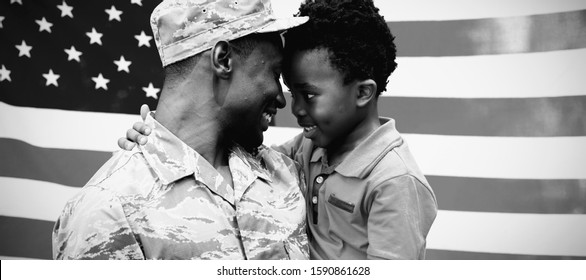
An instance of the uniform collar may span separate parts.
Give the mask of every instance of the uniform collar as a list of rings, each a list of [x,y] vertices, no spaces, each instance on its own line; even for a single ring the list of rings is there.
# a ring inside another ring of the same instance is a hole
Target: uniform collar
[[[378,117],[382,125],[372,133],[351,152],[348,155],[345,160],[338,165],[334,170],[344,176],[349,177],[356,177],[362,179],[369,175],[372,170],[378,163],[389,151],[403,143],[403,140],[395,127],[395,120],[388,118]],[[326,150],[318,147],[313,152],[310,161],[316,162],[321,160],[323,165],[327,162],[326,157]]]
[[[144,122],[152,128],[152,132],[147,143],[143,146],[139,146],[147,161],[154,171],[158,176],[163,184],[168,185],[182,178],[193,175],[196,180],[201,182],[207,186],[213,192],[221,196],[230,203],[234,203],[235,199],[235,189],[237,190],[237,200],[252,183],[258,177],[270,182],[270,177],[268,171],[264,168],[261,160],[247,152],[236,144],[229,155],[229,163],[236,189],[231,186],[206,159],[178,138],[157,121],[149,114]]]

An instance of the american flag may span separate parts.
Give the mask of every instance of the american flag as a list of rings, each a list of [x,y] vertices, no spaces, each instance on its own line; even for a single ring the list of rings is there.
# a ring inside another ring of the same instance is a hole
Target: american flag
[[[586,88],[586,0],[421,0],[399,1],[377,0],[376,4],[396,36],[399,66],[390,78],[388,90],[379,100],[380,115],[394,118],[436,193],[440,211],[428,237],[428,259],[586,259]],[[51,229],[65,202],[80,189],[117,148],[116,141],[137,120],[140,105],[146,103],[155,108],[162,83],[161,67],[148,21],[150,13],[159,1],[138,0],[98,1],[62,0],[0,0],[0,259],[24,258],[51,259]],[[265,133],[265,144],[281,143],[300,131],[288,107],[277,114],[275,125]],[[273,0],[273,7],[279,16],[295,14],[301,0]]]

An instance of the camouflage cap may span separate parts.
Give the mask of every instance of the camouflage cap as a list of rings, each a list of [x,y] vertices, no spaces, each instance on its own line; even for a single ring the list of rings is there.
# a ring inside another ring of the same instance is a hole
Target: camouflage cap
[[[276,18],[273,13],[270,0],[163,0],[152,12],[150,22],[162,64],[165,66],[195,55],[211,48],[217,42],[221,40],[233,40],[254,33],[274,32],[288,29],[302,24],[307,21],[309,17]]]

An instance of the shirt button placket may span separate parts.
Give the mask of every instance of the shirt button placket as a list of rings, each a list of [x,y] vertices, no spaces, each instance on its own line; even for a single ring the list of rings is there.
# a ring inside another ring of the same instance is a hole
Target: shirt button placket
[[[312,219],[314,224],[317,224],[318,214],[318,201],[319,191],[325,179],[325,175],[323,174],[319,174],[314,180],[314,182],[312,194],[312,198],[311,202],[312,202]]]

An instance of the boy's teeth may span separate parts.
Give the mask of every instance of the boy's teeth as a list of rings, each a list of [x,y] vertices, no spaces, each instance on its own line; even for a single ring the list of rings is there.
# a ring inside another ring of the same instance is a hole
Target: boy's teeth
[[[304,127],[303,129],[306,131],[310,131],[316,128],[316,126],[311,126],[309,127]]]

